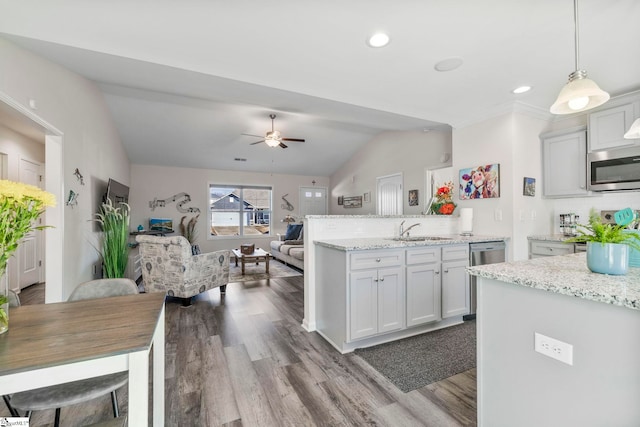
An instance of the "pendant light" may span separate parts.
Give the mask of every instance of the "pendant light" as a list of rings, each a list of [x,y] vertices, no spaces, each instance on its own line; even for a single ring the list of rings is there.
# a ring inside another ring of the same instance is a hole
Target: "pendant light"
[[[554,114],[570,114],[588,110],[604,104],[610,97],[608,93],[600,89],[595,82],[587,78],[587,72],[579,68],[579,59],[578,52],[579,48],[578,5],[578,0],[574,0],[575,47],[575,71],[569,75],[569,81],[562,89],[557,99],[550,109],[550,112]]]
[[[640,137],[640,118],[637,118],[632,124],[629,130],[624,134],[624,138],[627,139],[639,139]]]

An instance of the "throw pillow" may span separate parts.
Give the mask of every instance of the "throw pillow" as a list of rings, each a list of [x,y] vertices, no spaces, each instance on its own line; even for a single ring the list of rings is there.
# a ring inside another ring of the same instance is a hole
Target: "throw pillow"
[[[303,225],[301,224],[287,224],[287,229],[284,240],[297,240],[301,230],[302,230]]]

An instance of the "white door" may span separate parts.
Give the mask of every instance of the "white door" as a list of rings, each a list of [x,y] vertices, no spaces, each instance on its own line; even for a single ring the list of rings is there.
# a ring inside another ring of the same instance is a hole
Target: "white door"
[[[403,213],[402,174],[397,174],[377,178],[377,215],[402,215]]]
[[[24,288],[40,281],[40,258],[41,248],[40,241],[42,234],[41,230],[27,234],[18,247],[17,254],[18,261],[19,283],[20,289]],[[19,178],[21,182],[39,187],[41,187],[41,165],[24,159],[20,160]],[[43,222],[42,217],[37,220],[40,226]]]
[[[299,196],[300,206],[299,212],[301,219],[306,215],[326,215],[328,207],[327,196],[327,189],[318,187],[300,187],[300,192]]]

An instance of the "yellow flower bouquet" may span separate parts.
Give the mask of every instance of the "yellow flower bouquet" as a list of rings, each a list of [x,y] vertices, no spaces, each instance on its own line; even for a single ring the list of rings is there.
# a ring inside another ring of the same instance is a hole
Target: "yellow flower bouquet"
[[[39,226],[32,224],[44,211],[47,206],[55,206],[55,196],[32,185],[4,180],[0,180],[0,278],[5,274],[8,260],[16,250],[20,242],[28,233],[45,228],[47,226]],[[8,302],[7,289],[0,289],[0,334],[8,330],[8,319],[7,312]]]

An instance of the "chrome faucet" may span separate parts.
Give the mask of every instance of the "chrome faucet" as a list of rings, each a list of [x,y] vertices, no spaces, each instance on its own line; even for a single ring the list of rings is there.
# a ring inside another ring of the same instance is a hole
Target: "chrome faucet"
[[[403,228],[403,226],[405,222],[405,220],[403,220],[400,225],[400,226],[399,233],[400,231],[399,237],[402,238],[406,234],[408,238],[409,235],[409,231],[413,228],[422,224],[418,223],[413,224],[406,229]]]

